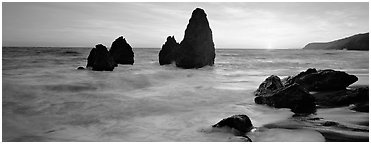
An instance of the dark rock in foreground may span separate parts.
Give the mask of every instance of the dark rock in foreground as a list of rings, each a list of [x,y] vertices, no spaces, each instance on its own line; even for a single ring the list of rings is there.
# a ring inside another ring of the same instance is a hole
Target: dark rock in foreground
[[[223,127],[227,127],[232,128],[238,130],[239,134],[237,135],[245,135],[245,133],[249,132],[254,128],[251,122],[251,121],[248,116],[244,115],[233,115],[233,116],[226,118],[222,120],[216,124],[211,127],[215,127],[219,128]]]
[[[357,103],[354,105],[352,105],[350,109],[355,111],[362,112],[367,112],[368,114],[369,110],[369,102],[368,101],[364,103]]]
[[[363,87],[341,90],[335,91],[327,91],[314,93],[313,96],[315,97],[316,101],[317,104],[324,107],[332,107],[347,106],[351,104],[365,103],[369,101],[369,97],[368,86]]]
[[[129,64],[133,65],[134,61],[134,53],[132,50],[132,48],[123,37],[124,36],[121,36],[115,40],[112,44],[110,49],[109,52],[112,56],[115,62],[119,64]]]
[[[209,23],[207,19],[206,14],[204,10],[197,7],[193,12],[186,29],[185,32],[184,38],[180,44],[180,48],[177,52],[176,61],[176,66],[179,67],[188,69],[189,68],[200,68],[207,65],[214,66],[215,53],[215,49],[213,40],[212,36],[212,32],[209,26]]]
[[[364,50],[368,51],[369,49],[369,33],[365,33],[363,34],[359,34],[349,37],[333,41],[325,43],[310,43],[306,45],[303,49],[317,49],[336,50],[341,50],[345,49],[350,50]]]
[[[315,113],[316,109],[315,100],[313,96],[309,94],[309,92],[303,88],[298,84],[294,84],[287,87],[277,90],[272,94],[271,95],[259,96],[255,98],[255,103],[258,104],[264,104],[277,108],[290,108],[293,113],[298,114],[308,114]]]
[[[344,89],[359,79],[356,76],[347,74],[347,73],[341,71],[337,71],[329,69],[324,70],[308,69],[307,71],[299,73],[299,74],[295,76],[291,76],[285,79],[283,83],[285,87],[291,85],[295,83],[299,84],[303,87],[307,89],[309,91],[323,91],[336,90],[340,90]]]
[[[175,53],[176,51],[179,47],[179,43],[177,43],[174,37],[175,36],[168,36],[166,41],[159,53],[159,61],[160,65],[163,65],[170,64],[175,61]]]
[[[276,122],[269,124],[264,125],[263,127],[270,129],[282,128],[283,129],[307,129],[314,130],[319,132],[324,136],[326,141],[329,142],[368,142],[369,140],[368,131],[369,133],[368,126],[357,126],[339,123],[339,122],[332,121],[328,121],[323,119],[309,120],[312,118],[306,117],[292,117],[291,119]]]
[[[283,85],[280,78],[278,76],[272,75],[266,79],[265,80],[263,83],[261,83],[259,87],[254,93],[256,96],[260,96],[269,95],[271,94],[276,90],[283,88]]]
[[[368,86],[352,88],[346,88],[351,84],[359,80],[356,76],[347,74],[345,72],[328,69],[324,70],[318,70],[311,68],[294,76],[287,77],[281,81],[279,77],[273,75],[267,78],[254,93],[257,97],[255,99],[255,103],[260,104],[266,104],[266,105],[278,108],[289,108],[296,114],[310,113],[311,111],[315,112],[315,104],[319,107],[336,107],[352,105],[351,109],[362,112],[368,112],[368,105],[369,97]],[[314,92],[312,95],[308,92]]]
[[[113,71],[114,67],[117,65],[114,61],[107,49],[106,47],[101,44],[97,44],[96,47],[91,50],[89,55],[88,57],[87,68],[97,71]]]

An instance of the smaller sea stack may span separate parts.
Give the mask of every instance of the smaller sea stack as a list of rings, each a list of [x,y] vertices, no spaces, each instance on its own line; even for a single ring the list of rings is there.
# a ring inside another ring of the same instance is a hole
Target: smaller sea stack
[[[162,48],[159,53],[159,61],[160,65],[162,65],[171,64],[174,60],[175,62],[175,57],[176,51],[179,47],[179,43],[177,43],[174,37],[175,36],[168,36],[166,41],[165,44],[163,44]]]
[[[117,64],[129,64],[133,65],[134,61],[134,53],[132,50],[132,48],[127,42],[123,36],[121,36],[115,40],[112,44],[110,49],[109,52],[112,56],[114,60]]]
[[[97,44],[96,47],[91,50],[89,55],[88,58],[87,66],[86,67],[95,71],[113,71],[114,67],[117,66],[117,65],[110,54],[105,46],[101,44]]]

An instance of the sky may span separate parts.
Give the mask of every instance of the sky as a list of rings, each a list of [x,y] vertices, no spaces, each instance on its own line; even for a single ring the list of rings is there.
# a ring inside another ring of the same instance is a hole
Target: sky
[[[260,48],[264,49],[301,48],[311,42],[326,42],[369,31],[369,2],[346,2],[342,3],[338,2],[327,3],[319,2],[315,3],[303,2],[266,2],[262,3],[252,2],[186,2],[122,2],[104,3],[100,2],[88,3],[18,3],[4,2],[2,6],[2,46],[58,47],[93,47],[100,42],[109,48],[118,36],[124,36],[130,45],[135,48],[160,48],[168,36],[174,35],[178,43],[183,39],[185,30],[193,10],[198,7],[205,10],[212,31],[215,48]]]

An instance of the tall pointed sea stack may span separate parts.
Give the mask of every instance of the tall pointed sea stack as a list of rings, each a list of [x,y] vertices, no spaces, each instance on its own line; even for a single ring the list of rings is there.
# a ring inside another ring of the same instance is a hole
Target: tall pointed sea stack
[[[101,44],[97,44],[96,47],[91,50],[89,55],[88,57],[87,68],[90,69],[97,71],[113,71],[114,67],[118,66],[117,65],[110,54],[105,46]]]
[[[183,68],[200,68],[204,66],[208,65],[212,66],[214,64],[215,54],[215,49],[213,40],[212,36],[212,32],[209,26],[209,23],[206,16],[207,16],[204,10],[200,8],[196,8],[193,12],[186,29],[185,32],[184,38],[180,44],[180,48],[175,52],[177,53],[176,60],[176,66]]]
[[[168,36],[166,41],[165,44],[163,44],[162,48],[159,53],[159,61],[160,65],[162,65],[171,64],[174,60],[175,62],[175,53],[176,51],[179,47],[179,43],[177,43],[174,37],[175,36]]]
[[[134,61],[134,53],[132,50],[132,48],[126,41],[123,37],[124,36],[121,36],[118,38],[113,42],[109,51],[111,55],[112,55],[115,62],[119,64],[129,64],[133,65]]]

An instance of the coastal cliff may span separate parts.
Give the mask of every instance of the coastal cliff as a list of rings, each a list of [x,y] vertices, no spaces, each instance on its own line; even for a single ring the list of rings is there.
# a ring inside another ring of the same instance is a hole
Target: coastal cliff
[[[368,51],[369,49],[369,33],[362,33],[364,34],[359,34],[348,37],[341,39],[329,42],[317,43],[310,43],[306,45],[303,49],[315,49],[334,50],[359,50]]]

